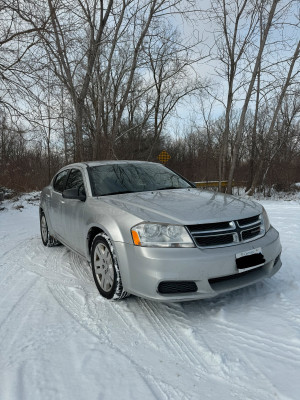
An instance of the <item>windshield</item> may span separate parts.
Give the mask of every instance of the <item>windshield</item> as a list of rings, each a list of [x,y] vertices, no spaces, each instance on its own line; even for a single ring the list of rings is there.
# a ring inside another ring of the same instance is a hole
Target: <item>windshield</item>
[[[188,188],[193,187],[188,182],[169,169],[159,164],[141,163],[129,163],[127,164],[113,164],[90,167],[90,176],[94,194],[96,196],[100,196],[136,192],[172,189]]]

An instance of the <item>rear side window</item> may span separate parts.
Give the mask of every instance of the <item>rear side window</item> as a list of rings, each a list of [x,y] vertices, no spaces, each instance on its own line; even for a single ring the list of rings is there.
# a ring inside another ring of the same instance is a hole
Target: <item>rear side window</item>
[[[54,187],[54,190],[58,192],[62,192],[64,189],[66,181],[69,171],[70,170],[65,170],[61,172],[56,176],[53,187]]]
[[[72,169],[69,175],[66,186],[66,189],[75,189],[73,188],[84,190],[84,186],[82,174],[78,169]]]

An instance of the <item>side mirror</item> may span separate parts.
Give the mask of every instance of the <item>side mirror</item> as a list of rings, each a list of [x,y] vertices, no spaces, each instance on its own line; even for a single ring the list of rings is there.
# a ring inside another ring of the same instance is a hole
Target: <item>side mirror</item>
[[[75,188],[64,190],[62,194],[62,197],[68,199],[76,199],[81,201],[85,201],[86,199],[86,195],[84,189],[83,190],[80,186],[79,188]]]

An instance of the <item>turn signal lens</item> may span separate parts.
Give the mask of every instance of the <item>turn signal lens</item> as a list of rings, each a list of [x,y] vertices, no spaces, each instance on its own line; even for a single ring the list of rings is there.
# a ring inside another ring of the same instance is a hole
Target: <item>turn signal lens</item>
[[[137,232],[133,230],[131,230],[133,241],[135,245],[140,246],[141,244],[139,236]]]

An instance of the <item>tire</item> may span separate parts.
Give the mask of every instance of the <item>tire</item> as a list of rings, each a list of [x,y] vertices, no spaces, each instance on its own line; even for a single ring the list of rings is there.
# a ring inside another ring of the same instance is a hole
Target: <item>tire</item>
[[[49,234],[48,226],[46,218],[44,212],[41,212],[40,215],[40,226],[41,238],[44,245],[44,246],[51,247],[56,246],[60,244],[61,243],[54,238],[54,237]]]
[[[122,289],[123,287],[117,258],[111,241],[107,235],[101,232],[100,234],[96,235],[93,241],[91,249],[91,263],[94,280],[99,292],[104,298],[112,300],[120,300],[130,295]]]

